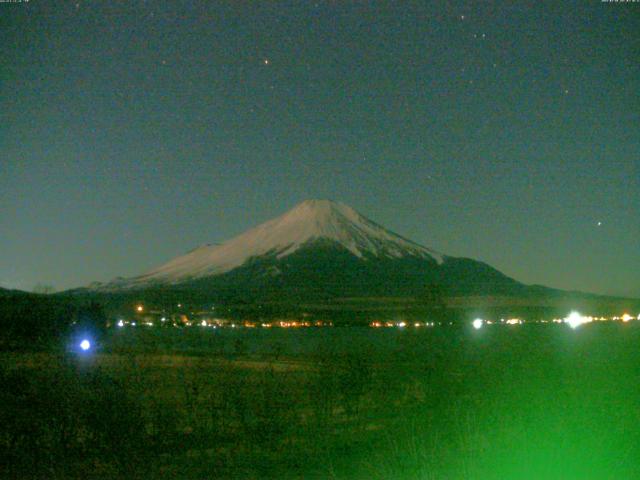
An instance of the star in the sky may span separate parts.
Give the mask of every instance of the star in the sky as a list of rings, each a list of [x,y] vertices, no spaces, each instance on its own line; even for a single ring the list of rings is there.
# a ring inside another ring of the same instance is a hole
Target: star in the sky
[[[270,61],[269,63],[269,59],[264,59],[263,62],[265,65],[269,65]]]

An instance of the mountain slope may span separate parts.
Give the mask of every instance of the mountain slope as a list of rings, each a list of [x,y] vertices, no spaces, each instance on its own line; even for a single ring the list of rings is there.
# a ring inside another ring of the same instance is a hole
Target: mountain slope
[[[484,263],[469,259],[446,256],[402,237],[373,222],[346,205],[325,200],[307,200],[281,216],[260,225],[220,245],[206,245],[174,259],[142,275],[128,279],[118,279],[105,285],[91,285],[90,290],[106,292],[132,292],[144,290],[192,292],[203,298],[217,295],[252,298],[331,298],[355,296],[421,296],[437,287],[439,291],[459,295],[496,294],[521,294],[526,287]]]
[[[242,266],[251,259],[263,256],[283,258],[319,239],[333,242],[342,247],[358,259],[416,257],[435,263],[443,263],[443,255],[410,241],[386,229],[361,215],[346,205],[325,200],[307,200],[283,215],[250,230],[220,245],[207,245],[196,249],[140,276],[112,283],[111,287],[141,287],[152,284],[176,284],[225,273]]]
[[[526,287],[485,264],[473,260],[448,257],[440,264],[430,259],[414,256],[369,258],[359,258],[335,241],[324,239],[319,239],[308,243],[291,254],[281,258],[274,254],[254,258],[242,266],[224,274],[196,279],[174,286],[179,289],[203,292],[224,292],[235,297],[280,299],[291,298],[308,300],[353,297],[425,297],[438,286],[438,290],[450,294],[509,294],[520,293]]]

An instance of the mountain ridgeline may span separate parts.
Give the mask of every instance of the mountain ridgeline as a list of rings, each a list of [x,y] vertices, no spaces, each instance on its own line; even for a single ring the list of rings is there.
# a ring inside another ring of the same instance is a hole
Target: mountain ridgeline
[[[106,284],[91,284],[90,291],[113,295],[168,294],[173,293],[204,299],[233,299],[247,301],[283,300],[301,302],[359,297],[406,297],[432,299],[443,296],[500,295],[527,295],[533,287],[529,287],[503,274],[485,263],[470,259],[448,256],[404,238],[373,222],[346,205],[326,200],[308,200],[283,215],[256,227],[222,244],[199,247],[144,274],[132,278],[115,280]]]

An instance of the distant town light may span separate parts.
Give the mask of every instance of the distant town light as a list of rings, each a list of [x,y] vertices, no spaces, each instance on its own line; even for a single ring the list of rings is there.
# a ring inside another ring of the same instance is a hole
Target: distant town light
[[[573,311],[569,314],[569,316],[564,319],[565,323],[569,324],[569,325],[572,329],[576,329],[577,328],[588,321],[588,317],[583,317],[579,312]]]
[[[476,318],[472,323],[472,324],[475,329],[479,329],[482,328],[483,324],[483,320],[479,318]]]
[[[124,322],[122,319],[118,321],[117,324],[118,327],[122,327],[124,326]]]
[[[406,326],[406,323],[403,321],[398,323],[398,327],[402,328]]]
[[[136,308],[136,311],[139,312],[143,312],[144,308],[142,305],[138,305]]]
[[[85,339],[83,340],[82,340],[80,344],[80,348],[84,351],[86,351],[90,349],[91,348],[91,344],[89,340]]]
[[[626,314],[623,314],[622,319],[623,322],[628,322],[633,319],[632,318],[628,313],[624,313]]]
[[[201,325],[201,326],[206,327],[207,325],[207,324],[206,320],[202,320]]]

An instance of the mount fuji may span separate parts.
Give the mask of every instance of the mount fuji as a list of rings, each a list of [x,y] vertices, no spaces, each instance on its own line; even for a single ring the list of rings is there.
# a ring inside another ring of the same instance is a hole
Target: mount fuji
[[[419,296],[434,288],[447,294],[470,295],[521,294],[527,287],[484,263],[470,259],[448,256],[414,242],[394,233],[362,215],[347,205],[327,200],[307,200],[285,213],[219,245],[204,245],[136,277],[115,280],[105,284],[93,284],[87,289],[105,293],[122,293],[154,290],[199,293],[208,296],[235,296],[281,298],[334,298],[360,296]]]

